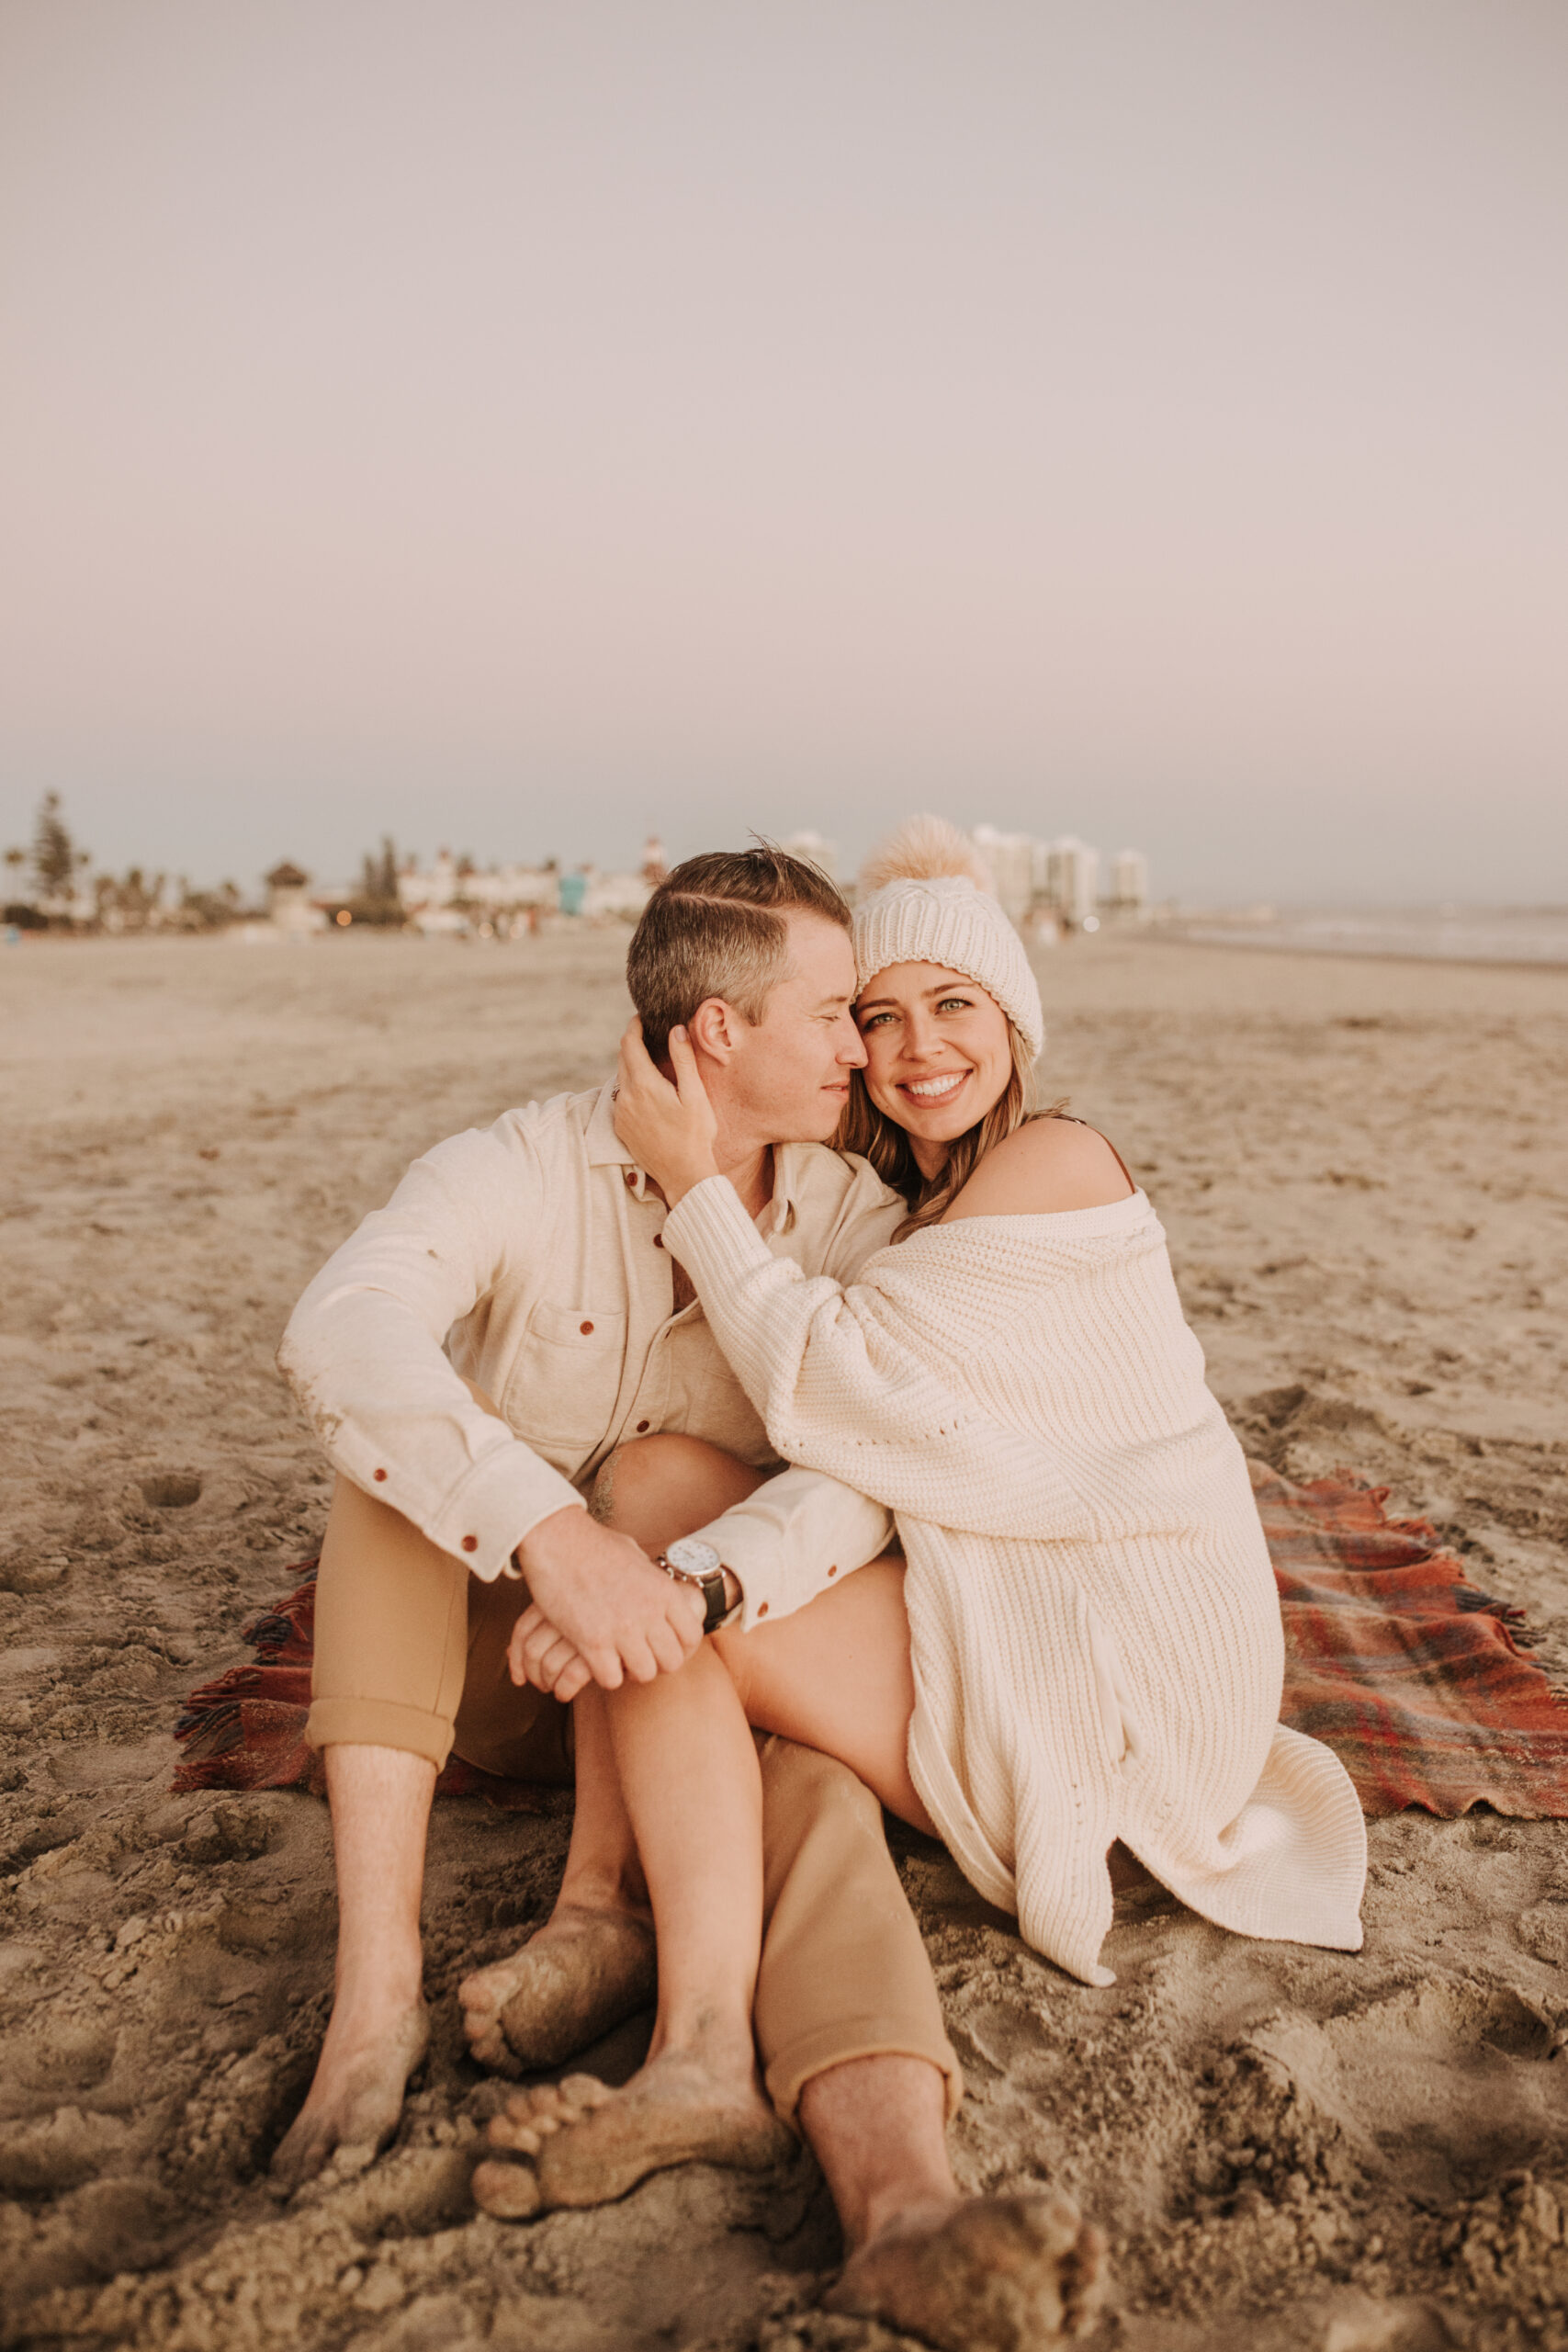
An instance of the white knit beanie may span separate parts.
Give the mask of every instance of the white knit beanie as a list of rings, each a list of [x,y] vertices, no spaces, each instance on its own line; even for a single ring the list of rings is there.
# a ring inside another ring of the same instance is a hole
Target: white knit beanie
[[[897,963],[929,962],[967,975],[992,996],[1025,1039],[1032,1059],[1043,1046],[1044,1025],[1039,989],[1019,934],[992,893],[989,876],[966,839],[944,820],[925,817],[909,820],[874,854],[861,875],[862,899],[854,913],[853,934],[860,992],[878,972]]]

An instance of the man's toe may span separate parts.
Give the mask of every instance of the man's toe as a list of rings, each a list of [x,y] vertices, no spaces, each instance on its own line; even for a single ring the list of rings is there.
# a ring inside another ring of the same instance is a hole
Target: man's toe
[[[488,2136],[491,2145],[513,2149],[530,2155],[537,2155],[542,2143],[540,2133],[529,2123],[517,2120],[506,2114],[500,2114],[491,2119],[488,2128]]]

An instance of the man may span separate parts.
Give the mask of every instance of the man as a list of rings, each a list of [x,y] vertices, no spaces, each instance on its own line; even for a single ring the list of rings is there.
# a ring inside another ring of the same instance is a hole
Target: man
[[[584,1505],[618,1445],[655,1430],[699,1436],[754,1468],[777,1458],[661,1241],[663,1207],[615,1137],[610,1088],[518,1111],[430,1152],[310,1283],[289,1324],[279,1359],[340,1475],[321,1559],[310,1741],[324,1750],[337,1857],[340,1927],[335,2006],[307,2103],[274,2162],[286,2186],[310,2177],[333,2154],[365,2162],[395,2128],[406,2080],[426,2046],[418,1921],[427,1818],[435,1776],[449,1751],[516,1777],[570,1778],[568,1710],[510,1679],[507,1643],[530,1595],[606,1687],[678,1669],[701,1637],[706,1602]],[[1021,2344],[1090,2301],[1099,2247],[1068,2211],[1042,2199],[961,2202],[946,2160],[942,2129],[962,2087],[921,1944],[866,1790],[829,1758],[773,1740],[762,1758],[768,1897],[756,2024],[769,2095],[811,2143],[833,2190],[851,2250],[845,2302],[909,2323],[953,2303],[957,2345],[976,2296],[1018,2303]],[[855,975],[844,901],[816,869],[767,848],[691,859],[660,885],[633,938],[626,976],[652,1051],[706,1008],[704,1076],[719,1122],[718,1159],[774,1250],[844,1282],[888,1238],[903,1207],[865,1166],[826,1150],[864,1051],[851,1013]],[[650,1997],[650,1953],[626,1855],[586,1851],[575,1837],[560,1905],[523,1953],[464,1986],[470,2041],[489,2063],[554,2064]],[[865,1498],[783,1472],[725,1520],[725,1598],[743,1623],[794,1608],[884,1547],[889,1521]],[[707,2153],[698,2117],[683,2153]],[[748,1547],[747,1512],[770,1539]]]

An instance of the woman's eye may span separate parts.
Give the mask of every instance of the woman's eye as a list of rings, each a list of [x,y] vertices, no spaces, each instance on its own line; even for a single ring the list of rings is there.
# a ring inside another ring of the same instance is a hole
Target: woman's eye
[[[942,1011],[965,1011],[971,1009],[970,1001],[958,997],[954,997],[941,1001],[938,1009]]]

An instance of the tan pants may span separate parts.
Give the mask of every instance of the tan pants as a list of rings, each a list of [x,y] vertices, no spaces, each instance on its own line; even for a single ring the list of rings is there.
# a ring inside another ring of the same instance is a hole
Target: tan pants
[[[505,1648],[527,1592],[517,1581],[481,1582],[393,1510],[340,1479],[328,1521],[317,1585],[310,1744],[368,1744],[419,1754],[440,1770],[453,1750],[470,1763],[507,1778],[570,1783],[570,1709],[509,1679]],[[928,2060],[943,2075],[950,2116],[962,2098],[962,2073],[944,2032],[929,1960],[887,1848],[877,1800],[843,1765],[818,1752],[774,1736],[761,1743],[765,1871],[764,1939],[753,2016],[768,2090],[783,2118],[793,2123],[801,2091],[813,2075],[853,2058],[900,2053]]]

